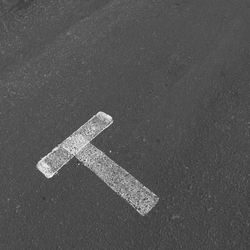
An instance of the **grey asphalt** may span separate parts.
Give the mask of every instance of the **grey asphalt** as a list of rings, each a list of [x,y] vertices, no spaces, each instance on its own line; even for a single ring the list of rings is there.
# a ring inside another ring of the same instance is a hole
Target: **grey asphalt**
[[[147,0],[73,1],[64,0],[46,1],[29,1],[10,1],[9,7],[3,0],[0,4],[2,15],[0,19],[0,236],[0,249],[140,249],[245,250],[250,249],[250,204],[249,200],[250,150],[250,1]],[[160,200],[156,207],[146,216],[141,216],[130,206],[76,159],[71,160],[54,178],[46,179],[36,168],[36,162],[99,111],[103,111],[113,117],[114,123],[93,141],[95,145],[159,196]]]

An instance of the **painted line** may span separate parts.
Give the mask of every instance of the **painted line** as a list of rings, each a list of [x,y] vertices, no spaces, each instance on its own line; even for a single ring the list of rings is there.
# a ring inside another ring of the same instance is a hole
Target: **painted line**
[[[70,136],[66,139],[38,162],[37,165],[38,170],[42,172],[47,178],[51,178],[70,160],[83,148],[98,135],[105,129],[109,127],[113,122],[112,117],[103,112],[99,112],[90,119]]]
[[[157,203],[160,198],[147,188],[124,169],[117,164],[100,150],[90,143],[94,138],[113,123],[112,117],[103,112],[99,112],[94,116],[60,144],[38,162],[37,165],[38,170],[42,172],[47,178],[53,177],[65,164],[75,156],[80,161],[101,179],[114,191],[128,202],[139,213],[143,216],[147,214]]]
[[[157,203],[160,198],[142,184],[124,169],[117,164],[101,151],[90,143],[89,142],[76,156],[76,158],[92,171],[110,187],[114,191],[128,202],[139,213],[143,216],[147,214]]]

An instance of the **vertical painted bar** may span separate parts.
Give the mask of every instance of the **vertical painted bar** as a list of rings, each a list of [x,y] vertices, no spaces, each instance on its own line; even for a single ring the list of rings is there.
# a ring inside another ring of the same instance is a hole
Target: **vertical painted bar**
[[[89,143],[76,155],[76,158],[92,171],[100,178],[114,191],[128,202],[131,206],[135,208],[137,212],[144,216],[156,205],[159,199],[156,195],[142,184],[130,174],[93,145]]]

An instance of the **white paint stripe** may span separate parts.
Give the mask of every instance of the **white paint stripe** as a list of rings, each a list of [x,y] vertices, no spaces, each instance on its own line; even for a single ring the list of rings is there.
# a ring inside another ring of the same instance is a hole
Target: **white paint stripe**
[[[113,190],[123,198],[131,205],[135,208],[137,212],[144,216],[156,205],[159,199],[156,195],[143,185],[130,174],[125,170],[113,161],[101,151],[94,146],[89,142],[75,157],[80,161],[87,167],[91,170],[109,186]]]
[[[113,190],[123,198],[143,216],[147,214],[157,203],[159,199],[156,195],[143,185],[125,170],[113,161],[101,151],[91,144],[90,141],[92,140],[106,128],[113,123],[112,117],[102,112],[99,112],[77,130],[38,162],[37,167],[47,178],[50,178],[59,171],[59,169],[75,156],[79,160],[87,167],[91,170],[109,186]]]
[[[103,112],[99,112],[95,115],[77,130],[70,136],[66,139],[38,162],[37,165],[38,170],[42,172],[47,178],[51,178],[70,160],[83,148],[98,135],[105,129],[110,126],[113,122],[112,117],[108,115]]]

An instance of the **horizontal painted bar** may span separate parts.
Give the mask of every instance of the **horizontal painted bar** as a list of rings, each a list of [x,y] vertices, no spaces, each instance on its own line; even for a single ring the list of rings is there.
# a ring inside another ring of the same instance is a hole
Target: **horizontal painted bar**
[[[66,139],[38,162],[37,165],[38,170],[42,172],[47,178],[51,178],[70,160],[83,148],[98,135],[104,130],[110,126],[113,122],[112,117],[103,112],[99,112],[91,118],[70,136]]]

